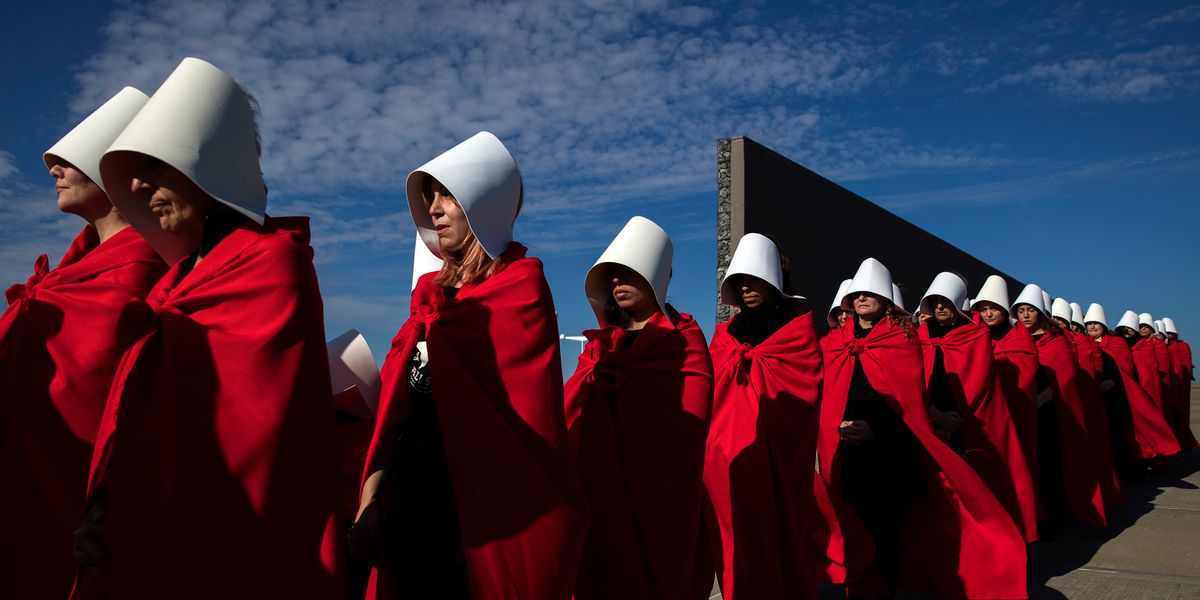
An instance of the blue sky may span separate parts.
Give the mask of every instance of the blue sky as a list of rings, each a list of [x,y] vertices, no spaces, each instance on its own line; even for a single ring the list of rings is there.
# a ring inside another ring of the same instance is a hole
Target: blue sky
[[[670,301],[711,330],[714,314],[716,140],[747,134],[1005,271],[1079,303],[1102,302],[1114,322],[1126,308],[1174,317],[1185,339],[1200,328],[1196,230],[1200,214],[1200,4],[1157,2],[1022,3],[1018,2],[817,2],[684,4],[667,0],[551,2],[181,2],[18,3],[6,8],[0,50],[0,281],[23,281],[40,251],[57,260],[82,222],[55,212],[52,185],[39,156],[77,121],[126,84],[151,93],[183,56],[201,56],[231,73],[259,98],[270,214],[311,214],[330,339],[351,326],[364,331],[380,359],[406,314],[413,231],[403,198],[403,180],[411,169],[482,128],[506,141],[522,168],[528,195],[516,236],[545,261],[564,333],[595,325],[583,293],[584,273],[623,223],[637,213],[659,222],[676,241]],[[835,290],[808,290],[798,273],[799,290],[824,307]]]

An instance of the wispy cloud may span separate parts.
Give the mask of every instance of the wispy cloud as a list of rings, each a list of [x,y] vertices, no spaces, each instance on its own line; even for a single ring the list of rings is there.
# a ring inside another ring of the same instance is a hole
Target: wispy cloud
[[[1147,26],[1151,28],[1182,23],[1188,23],[1200,20],[1200,4],[1183,7],[1152,19],[1147,22]]]
[[[52,266],[60,258],[72,238],[84,224],[81,219],[58,212],[53,187],[46,178],[43,185],[36,185],[25,179],[16,167],[13,154],[0,150],[0,221],[3,225],[3,242],[0,246],[0,286],[6,286],[11,283],[24,281],[32,272],[32,264],[39,254],[46,253],[50,256]]]

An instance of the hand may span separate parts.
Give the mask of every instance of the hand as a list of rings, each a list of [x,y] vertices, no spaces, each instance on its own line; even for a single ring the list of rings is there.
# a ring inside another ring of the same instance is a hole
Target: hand
[[[939,411],[935,408],[931,406],[931,419],[936,435],[944,440],[948,439],[962,424],[963,419],[959,413],[955,411]]]
[[[867,421],[861,420],[855,420],[853,421],[842,421],[839,426],[839,432],[842,441],[848,444],[857,445],[873,440],[874,436]]]
[[[384,536],[383,515],[379,502],[372,500],[361,508],[355,522],[347,532],[347,540],[349,553],[353,558],[372,564],[376,564],[382,553],[382,549]]]
[[[90,506],[85,513],[84,520],[80,527],[74,533],[74,556],[78,563],[89,573],[95,575],[101,575],[105,567],[106,552],[103,543],[106,521],[106,502],[100,501]]]
[[[1040,393],[1037,397],[1037,406],[1040,407],[1047,402],[1053,400],[1053,389],[1050,387],[1048,387]]]

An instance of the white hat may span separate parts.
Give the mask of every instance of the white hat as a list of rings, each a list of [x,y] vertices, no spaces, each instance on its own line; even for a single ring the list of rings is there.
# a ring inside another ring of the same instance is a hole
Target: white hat
[[[248,97],[234,79],[213,65],[197,58],[185,58],[164,82],[104,154],[99,165],[110,199],[122,214],[170,265],[196,249],[184,247],[182,238],[161,231],[158,219],[144,200],[129,189],[139,154],[155,158],[178,170],[214,199],[260,224],[264,223],[267,195],[259,163],[253,111]]]
[[[149,99],[147,95],[132,87],[125,87],[82,121],[43,154],[43,159],[48,169],[58,158],[69,163],[106,191],[100,172],[100,158]]]
[[[1148,313],[1140,313],[1138,316],[1138,323],[1139,327],[1142,325],[1146,325],[1154,329],[1154,322],[1152,315]]]
[[[370,418],[376,414],[381,388],[379,370],[369,346],[364,338],[357,330],[351,329],[328,343],[327,348],[332,390],[335,397],[357,386],[363,401],[362,405],[352,404],[334,407],[340,410],[365,418]]]
[[[890,272],[884,265],[874,258],[867,258],[860,265],[840,301],[841,308],[853,311],[852,296],[862,292],[872,293],[895,303],[893,293],[893,285]]]
[[[1065,299],[1061,298],[1057,298],[1052,301],[1051,317],[1056,318],[1060,318],[1069,323],[1071,320],[1071,308],[1069,302]]]
[[[605,325],[604,308],[611,294],[608,279],[611,265],[621,265],[629,268],[644,278],[650,285],[661,312],[666,313],[666,297],[671,275],[673,244],[664,230],[652,221],[640,216],[633,216],[621,230],[589,271],[585,280],[585,292],[601,325]]]
[[[731,278],[735,275],[748,275],[756,277],[770,284],[783,295],[783,277],[779,252],[775,243],[765,236],[757,233],[748,233],[741,238],[731,259],[720,289],[720,297],[723,304],[734,306],[739,305],[740,294],[735,290]],[[801,295],[793,298],[802,299]]]
[[[1046,312],[1052,310],[1053,303],[1050,295],[1047,291],[1043,289],[1042,292],[1043,306],[1045,310],[1042,312]]]
[[[1172,318],[1168,317],[1163,317],[1162,320],[1166,333],[1174,333],[1178,335],[1175,323]]]
[[[1135,331],[1139,329],[1138,315],[1130,310],[1126,310],[1115,329],[1126,327]]]
[[[991,275],[986,279],[977,296],[971,303],[971,308],[975,308],[975,305],[983,301],[991,302],[1008,312],[1010,304],[1006,279],[998,275]]]
[[[840,283],[836,294],[830,308],[827,312],[827,322],[831,328],[839,325],[834,313],[835,309],[843,311],[841,301],[846,294],[849,288],[852,283],[853,279],[846,279]]]
[[[1072,301],[1069,305],[1070,306],[1071,314],[1070,322],[1078,324],[1082,326],[1085,325],[1083,311],[1081,305]]]
[[[522,178],[515,160],[500,140],[490,132],[482,131],[441,154],[410,173],[407,179],[407,196],[413,220],[419,234],[431,252],[440,257],[441,252],[432,220],[425,206],[422,191],[427,175],[441,182],[462,208],[472,232],[488,255],[494,259],[502,255],[512,240],[513,226],[523,198]]]
[[[1020,304],[1028,304],[1041,312],[1045,317],[1049,318],[1049,313],[1047,308],[1045,299],[1047,296],[1038,285],[1030,283],[1026,285],[1010,307],[1010,314],[1016,314],[1016,307]]]
[[[1154,328],[1157,333],[1165,335],[1166,333],[1162,320],[1154,320]]]
[[[932,296],[938,296],[948,299],[959,316],[967,318],[961,307],[965,305],[968,295],[966,284],[960,276],[951,272],[942,272],[937,275],[926,292],[919,305],[919,309],[922,314],[934,315]]]
[[[1091,303],[1083,319],[1084,324],[1095,322],[1105,326],[1107,329],[1107,321],[1105,311],[1102,305],[1095,303]]]
[[[444,265],[444,261],[432,253],[419,234],[415,238],[412,279],[412,285],[410,289],[414,289],[420,277],[425,274],[440,271]]]
[[[911,313],[908,312],[905,307],[903,297],[900,289],[898,285],[892,282],[891,287],[892,290],[891,295],[891,299],[897,311],[904,316],[911,316]]]

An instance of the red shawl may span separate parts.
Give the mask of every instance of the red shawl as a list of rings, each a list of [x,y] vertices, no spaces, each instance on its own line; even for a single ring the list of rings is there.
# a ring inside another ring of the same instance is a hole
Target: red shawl
[[[1009,408],[1023,453],[1032,473],[1036,467],[1036,430],[1038,355],[1035,341],[1024,326],[1018,324],[1012,327],[1003,338],[993,343],[994,369],[997,380],[992,391],[1001,396]],[[1027,526],[1026,533],[1035,532]]]
[[[816,598],[820,563],[807,552],[814,509],[811,483],[815,459],[822,363],[810,312],[795,318],[756,347],[741,343],[728,332],[729,323],[717,325],[710,348],[714,371],[714,402],[706,449],[704,479],[715,513],[720,535],[710,536],[721,562],[719,576],[723,598]]]
[[[1031,469],[1026,460],[1005,398],[993,392],[996,374],[993,367],[993,350],[988,327],[980,323],[969,322],[937,338],[931,338],[926,324],[919,327],[918,334],[922,347],[925,381],[927,389],[932,376],[936,349],[941,348],[944,367],[963,421],[960,432],[965,450],[963,456],[1009,513],[1027,541],[1036,540],[1037,506]]]
[[[1112,452],[1111,437],[1100,386],[1103,368],[1099,345],[1089,335],[1073,332],[1067,332],[1075,350],[1079,368],[1078,386],[1084,410],[1089,440],[1091,444],[1095,466],[1105,506],[1114,506],[1124,503],[1124,495]]]
[[[1174,417],[1172,427],[1181,446],[1184,451],[1190,450],[1197,447],[1197,442],[1190,428],[1190,362],[1183,352],[1179,342],[1163,345],[1167,348],[1171,364],[1171,378],[1173,386],[1172,405],[1171,413]]]
[[[1192,352],[1188,343],[1182,340],[1179,340],[1172,344],[1178,347],[1182,359],[1180,365],[1183,375],[1183,379],[1186,385],[1190,386],[1193,379],[1193,359]]]
[[[1164,397],[1164,385],[1159,371],[1157,354],[1149,338],[1140,338],[1132,347],[1132,354],[1138,380],[1141,386],[1147,393],[1153,401],[1158,412],[1169,420],[1170,416],[1168,405]]]
[[[909,339],[901,328],[885,319],[876,324],[866,338],[855,340],[851,321],[823,338],[825,366],[818,446],[821,474],[838,522],[829,524],[830,531],[845,538],[829,543],[833,563],[845,565],[850,578],[864,572],[862,565],[869,559],[871,544],[861,524],[840,494],[839,426],[843,416],[856,360],[861,360],[866,377],[912,430],[925,452],[926,491],[909,509],[902,531],[905,544],[900,588],[924,591],[947,598],[996,599],[1026,598],[1026,555],[1024,541],[1011,518],[967,463],[937,438],[930,427],[924,384],[921,350],[915,334]],[[837,556],[836,550],[843,549],[846,556]]]
[[[0,516],[0,598],[64,598],[69,592],[77,567],[72,551],[73,533],[83,512],[88,466],[107,393],[122,353],[151,327],[152,315],[139,304],[166,268],[152,248],[129,226],[101,244],[94,228],[88,225],[78,234],[56,268],[49,271],[46,254],[38,258],[28,282],[11,286],[6,293],[9,306],[0,318]]]
[[[138,341],[122,358],[97,438],[89,482],[89,502],[107,503],[106,576],[82,578],[75,597],[142,598],[337,598],[335,576],[322,564],[322,540],[336,503],[332,458],[334,426],[320,292],[313,267],[307,218],[268,219],[261,226],[247,220],[218,243],[189,274],[178,263],[150,292],[147,302],[157,317],[157,330]]]
[[[1100,344],[1101,350],[1111,357],[1120,372],[1131,411],[1134,436],[1139,452],[1139,458],[1148,459],[1157,456],[1169,456],[1179,452],[1179,446],[1162,412],[1155,406],[1154,402],[1139,383],[1135,374],[1134,356],[1127,342],[1118,336],[1104,335]]]
[[[589,341],[566,388],[566,417],[573,442],[578,444],[580,469],[586,483],[591,521],[575,592],[578,599],[629,597],[693,599],[707,598],[712,582],[712,570],[700,567],[710,558],[700,547],[703,465],[713,386],[712,364],[702,332],[692,317],[683,314],[671,319],[656,312],[628,348],[620,349],[626,330],[610,326],[584,332]]]
[[[1037,341],[1039,364],[1053,391],[1053,400],[1058,420],[1064,491],[1068,511],[1081,521],[1096,527],[1104,527],[1106,520],[1098,473],[1092,457],[1093,448],[1087,426],[1088,419],[1079,390],[1078,379],[1079,368],[1077,358],[1069,340],[1061,332],[1047,332]]]
[[[478,599],[525,598],[569,599],[586,526],[580,486],[565,439],[558,332],[552,297],[539,259],[527,257],[525,247],[511,242],[492,275],[480,283],[463,285],[454,299],[447,299],[431,273],[421,277],[413,291],[409,317],[393,340],[381,372],[382,389],[377,426],[366,461],[365,477],[391,464],[391,452],[400,428],[409,415],[408,370],[417,341],[425,339],[430,357],[430,376],[473,592]],[[403,591],[404,581],[393,581],[386,566],[378,571],[378,598],[391,598]]]

